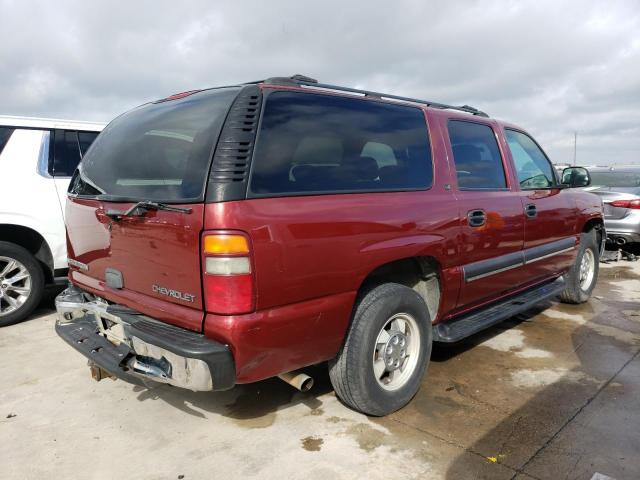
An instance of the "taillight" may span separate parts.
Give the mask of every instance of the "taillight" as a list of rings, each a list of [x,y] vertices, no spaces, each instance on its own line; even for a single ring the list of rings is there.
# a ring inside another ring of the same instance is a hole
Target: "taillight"
[[[254,310],[255,299],[250,246],[249,239],[244,234],[228,233],[216,233],[210,232],[204,234],[202,240],[203,260],[202,265],[205,308],[207,312],[228,315],[248,313]]]
[[[640,199],[631,199],[629,200],[616,200],[608,203],[610,205],[614,207],[633,209],[640,209]]]

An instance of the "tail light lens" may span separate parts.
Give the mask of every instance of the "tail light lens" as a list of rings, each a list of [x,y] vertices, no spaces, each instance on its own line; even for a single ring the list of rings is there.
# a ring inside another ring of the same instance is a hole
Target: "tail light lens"
[[[207,312],[228,315],[248,313],[255,309],[254,280],[249,239],[244,234],[228,233],[205,233],[202,240],[203,260],[203,283],[205,307]]]
[[[615,207],[633,209],[640,209],[640,199],[631,199],[629,200],[616,200],[608,203],[612,206]]]

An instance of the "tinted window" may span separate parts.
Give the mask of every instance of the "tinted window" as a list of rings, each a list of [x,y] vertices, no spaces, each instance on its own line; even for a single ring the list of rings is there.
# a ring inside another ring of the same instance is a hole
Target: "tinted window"
[[[251,190],[254,195],[320,193],[324,192],[422,189],[432,185],[432,167],[427,128],[423,112],[416,108],[345,97],[292,92],[276,92],[268,95],[252,165]]]
[[[640,187],[640,171],[621,171],[599,172],[590,171],[591,181],[591,185],[595,186],[621,187],[625,188]]]
[[[78,141],[80,149],[81,156],[85,156],[84,155],[97,136],[99,132],[78,132]]]
[[[521,188],[525,189],[546,188],[555,185],[555,174],[552,166],[542,151],[529,136],[517,131],[506,129],[505,134],[513,159]]]
[[[206,90],[173,99],[146,104],[122,115],[114,120],[101,132],[83,158],[78,174],[70,186],[70,192],[83,195],[107,194],[135,199],[162,201],[194,201],[202,199],[214,145],[229,107],[239,91],[239,87]]]
[[[393,150],[389,145],[375,142],[369,142],[364,145],[362,152],[362,156],[369,156],[375,160],[379,168],[387,166],[397,166],[397,159]]]
[[[506,188],[504,168],[493,129],[489,126],[476,123],[455,120],[449,121],[448,128],[457,175],[459,189],[497,189]]]
[[[0,154],[1,154],[10,137],[14,130],[14,129],[6,127],[0,127]]]
[[[76,131],[56,130],[54,134],[54,146],[53,169],[52,175],[59,177],[71,176],[77,167],[80,160],[80,153]]]

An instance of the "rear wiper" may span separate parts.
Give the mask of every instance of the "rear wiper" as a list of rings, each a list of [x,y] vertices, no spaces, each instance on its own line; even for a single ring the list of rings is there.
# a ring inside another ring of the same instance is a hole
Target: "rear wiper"
[[[104,213],[114,220],[118,220],[124,217],[135,216],[144,216],[148,211],[155,210],[160,210],[181,213],[190,214],[193,210],[190,208],[174,207],[164,203],[149,201],[140,201],[125,211],[108,210]]]

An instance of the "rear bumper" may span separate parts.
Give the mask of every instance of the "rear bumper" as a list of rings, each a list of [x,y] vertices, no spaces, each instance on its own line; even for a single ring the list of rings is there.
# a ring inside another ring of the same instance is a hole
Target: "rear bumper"
[[[123,306],[109,304],[72,286],[56,297],[56,309],[58,313],[56,332],[66,342],[89,359],[90,364],[100,367],[118,378],[134,383],[146,380],[169,384],[179,387],[196,391],[227,390],[234,386],[236,377],[234,359],[228,346],[214,341],[200,334],[158,321]]]
[[[619,244],[640,242],[640,210],[629,210],[627,214],[622,218],[604,217],[605,225],[608,239],[613,240],[615,244],[617,239]]]
[[[629,243],[640,243],[640,233],[621,231],[611,230],[607,229],[607,233],[606,238],[608,244],[614,245],[619,247]]]

